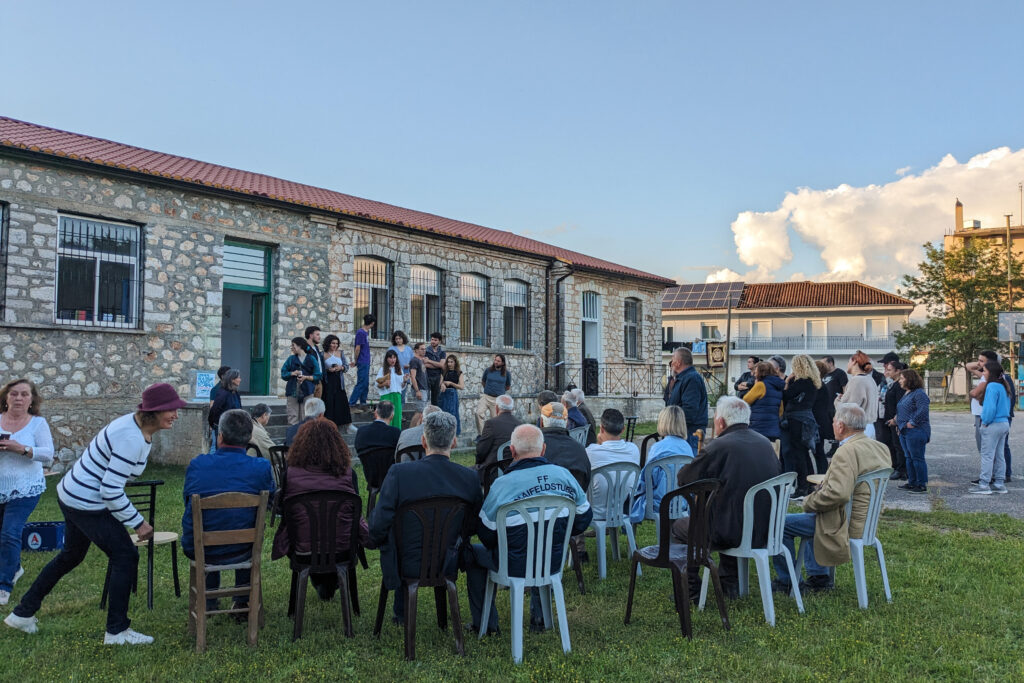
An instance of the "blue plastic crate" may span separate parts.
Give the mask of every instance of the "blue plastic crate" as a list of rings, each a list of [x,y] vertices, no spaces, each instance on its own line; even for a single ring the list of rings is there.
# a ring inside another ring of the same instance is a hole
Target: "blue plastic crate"
[[[25,525],[22,536],[23,549],[31,551],[53,551],[62,549],[64,544],[65,524],[62,520],[58,522],[32,522]]]

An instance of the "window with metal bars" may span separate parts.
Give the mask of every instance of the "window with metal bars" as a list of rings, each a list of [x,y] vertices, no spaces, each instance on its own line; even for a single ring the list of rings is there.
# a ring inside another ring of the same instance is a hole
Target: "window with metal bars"
[[[411,268],[410,277],[410,325],[409,334],[411,339],[415,341],[422,340],[426,341],[430,333],[441,330],[442,293],[441,280],[441,271],[431,267],[414,264]]]
[[[504,322],[504,346],[508,348],[525,349],[529,347],[528,340],[528,303],[529,285],[525,282],[517,280],[505,280],[504,285],[503,314]]]
[[[391,316],[392,266],[389,262],[381,259],[360,256],[354,259],[354,301],[353,305],[354,327],[362,327],[364,315],[373,314],[377,321],[370,333],[373,339],[387,339],[391,331]]]
[[[582,344],[583,358],[600,359],[600,327],[601,307],[600,294],[592,291],[584,291],[582,299]]]
[[[5,203],[0,201],[0,321],[5,320],[6,296],[6,289],[8,258],[9,206]]]
[[[639,300],[635,299],[626,299],[624,303],[624,358],[636,360],[640,358],[640,323],[641,305]]]
[[[487,328],[488,313],[487,308],[488,282],[486,277],[474,274],[465,273],[460,275],[460,343],[465,345],[484,346],[488,345]]]
[[[139,328],[139,303],[141,298],[140,269],[141,230],[138,226],[107,222],[72,216],[60,216],[59,221],[57,257],[56,322],[69,325],[93,325],[123,328]]]

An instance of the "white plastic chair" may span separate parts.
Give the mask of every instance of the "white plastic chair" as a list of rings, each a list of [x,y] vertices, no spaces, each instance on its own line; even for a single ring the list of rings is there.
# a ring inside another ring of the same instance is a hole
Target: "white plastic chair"
[[[569,431],[569,435],[577,442],[585,447],[590,426],[587,424],[575,428]]]
[[[625,462],[607,464],[593,469],[588,497],[592,507],[604,508],[605,519],[593,518],[590,525],[596,531],[598,568],[600,580],[606,578],[606,566],[605,545],[606,531],[611,529],[611,544],[616,560],[621,559],[618,542],[619,529],[623,528],[626,534],[631,558],[637,548],[632,526],[629,517],[629,511],[632,506],[633,494],[640,471],[639,465]],[[599,501],[595,501],[595,484],[600,478],[604,482]]]
[[[676,488],[678,471],[694,460],[693,456],[687,455],[668,455],[656,459],[647,463],[642,471],[644,484],[645,505],[644,520],[654,520],[656,528],[656,537],[660,539],[660,515],[654,508],[654,473],[655,469],[661,469],[665,477],[665,493]],[[685,499],[677,498],[676,502],[685,503]]]
[[[879,563],[886,600],[891,603],[892,599],[882,545],[876,534],[885,492],[890,476],[894,470],[890,468],[883,468],[860,475],[855,482],[855,490],[862,482],[869,487],[870,497],[863,532],[860,538],[850,538],[849,542],[859,607],[866,610],[868,602],[864,554],[865,547],[874,547]],[[797,573],[792,575],[795,582],[801,574],[806,550],[805,545],[809,542],[813,543],[812,539],[803,539],[797,554]],[[852,497],[846,506],[846,519],[850,521],[852,506]],[[835,567],[829,569],[834,579]]]
[[[769,625],[775,626],[775,615],[770,566],[771,558],[780,554],[784,556],[791,576],[796,576],[793,559],[783,542],[783,535],[790,496],[796,486],[796,473],[785,473],[749,488],[744,498],[742,541],[738,547],[719,551],[723,554],[738,558],[738,570],[739,592],[741,596],[749,594],[749,560],[754,559],[765,618]],[[769,522],[767,539],[764,548],[752,548],[755,499],[759,493],[770,498]],[[704,569],[698,609],[704,610],[709,578],[707,569]],[[803,613],[804,609],[797,581],[792,581],[791,595],[795,598],[799,612]]]
[[[498,509],[496,517],[499,556],[498,571],[490,570],[481,614],[488,615],[494,598],[495,588],[499,585],[510,589],[511,631],[512,656],[515,663],[521,663],[523,655],[523,621],[525,588],[539,587],[545,628],[552,627],[552,593],[557,608],[560,635],[564,652],[568,653],[571,649],[562,582],[561,569],[565,564],[576,507],[574,502],[561,496],[535,496],[503,505]],[[525,577],[508,576],[509,558],[507,532],[510,516],[519,515],[510,521],[513,526],[523,525],[527,531]],[[562,541],[561,557],[552,562],[557,519],[565,519],[566,524]],[[479,636],[483,639],[487,626],[487,618],[482,618]],[[559,571],[552,571],[553,565]]]

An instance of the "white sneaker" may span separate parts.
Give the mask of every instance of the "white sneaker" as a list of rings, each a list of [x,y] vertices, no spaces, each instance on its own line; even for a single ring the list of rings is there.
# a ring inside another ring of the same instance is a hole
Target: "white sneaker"
[[[979,485],[975,485],[968,489],[967,494],[984,495],[992,495],[993,491],[990,487],[986,486]]]
[[[36,616],[28,617],[21,617],[12,612],[4,619],[4,623],[10,627],[24,632],[30,634],[35,634],[38,630],[38,622]]]
[[[25,573],[23,567],[19,566],[19,568],[15,574],[12,580],[12,585],[16,584],[18,581]]]
[[[153,637],[142,634],[129,628],[117,634],[105,633],[104,642],[105,645],[127,645],[150,644],[154,641]]]
[[[7,605],[10,599],[10,592],[5,590],[0,589],[0,606]]]
[[[992,487],[993,494],[1008,494],[1008,489],[1004,486],[1000,486],[996,485]]]

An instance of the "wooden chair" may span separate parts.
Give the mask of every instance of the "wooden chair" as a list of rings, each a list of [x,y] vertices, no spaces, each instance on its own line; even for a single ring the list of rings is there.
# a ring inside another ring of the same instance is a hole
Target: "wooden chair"
[[[177,544],[179,537],[178,533],[167,531],[154,531],[153,537],[147,541],[141,541],[136,534],[131,534],[131,540],[137,546],[147,546],[147,608],[153,610],[153,592],[154,548],[157,546],[171,544],[172,570],[176,598],[180,596],[180,584],[178,570]],[[146,480],[127,483],[125,487],[127,496],[137,510],[155,530],[156,488],[164,484],[163,480]],[[100,608],[105,609],[109,588],[110,569],[108,565],[101,597]],[[137,492],[129,492],[129,488],[144,489]],[[133,590],[137,588],[137,578]]]
[[[646,463],[648,450],[651,445],[662,439],[661,435],[657,433],[653,433],[644,437],[641,442],[640,451],[640,468],[643,469]]]
[[[368,496],[366,514],[368,520],[378,498],[380,488],[389,469],[395,463],[396,457],[394,449],[385,447],[383,448],[370,449],[357,454],[363,468],[364,476],[366,480]]]
[[[395,462],[396,464],[407,461],[413,461],[422,459],[425,455],[425,451],[421,444],[413,444],[415,445],[408,446],[396,452],[395,457]],[[408,455],[408,460],[404,460],[402,459]]]
[[[690,605],[691,599],[687,571],[690,566],[705,566],[710,573],[714,586],[723,625],[726,630],[730,629],[726,606],[717,568],[711,556],[710,545],[709,510],[710,504],[722,483],[715,479],[703,479],[671,491],[661,500],[660,513],[659,545],[641,548],[633,554],[631,576],[624,623],[628,625],[630,621],[638,566],[641,562],[647,566],[670,569],[672,573],[674,605],[679,616],[682,635],[692,640]],[[679,498],[686,499],[689,508],[688,544],[671,544],[671,522],[682,515],[681,506],[673,502]]]
[[[262,600],[261,559],[269,492],[264,490],[259,495],[231,492],[205,497],[195,494],[191,496],[194,536],[194,560],[190,561],[189,607],[188,631],[196,635],[196,651],[203,652],[206,646],[206,620],[208,616],[218,614],[247,614],[247,641],[250,646],[256,646],[258,631],[264,621]],[[236,508],[255,508],[255,521],[253,527],[233,530],[205,531],[203,524],[203,511]],[[251,557],[248,561],[225,565],[206,564],[205,547],[252,543]],[[251,569],[250,586],[223,588],[206,591],[206,575],[214,571],[223,572],[240,569]],[[207,610],[206,599],[215,599],[248,595],[248,605],[244,608],[238,608]]]
[[[292,545],[288,553],[291,575],[288,615],[294,618],[293,642],[302,636],[307,586],[312,574],[336,574],[342,609],[343,626],[346,637],[354,637],[352,618],[354,579],[356,565],[362,502],[358,495],[342,491],[316,491],[290,497],[285,506],[284,522],[288,525],[289,540]],[[337,545],[338,517],[343,506],[350,506],[352,520],[348,533],[349,543],[347,552],[338,552]],[[295,544],[300,537],[297,512],[300,508],[308,521],[308,551],[298,552]],[[358,615],[358,600],[354,604]]]
[[[452,616],[456,649],[459,655],[465,655],[463,631],[455,582],[446,575],[447,562],[457,534],[461,534],[467,520],[468,505],[465,500],[455,497],[433,497],[399,506],[394,519],[394,534],[399,573],[402,578],[402,590],[406,590],[405,617],[405,656],[408,661],[415,660],[415,639],[418,589],[434,587],[438,626],[443,630],[447,629],[446,592]],[[422,538],[419,576],[415,578],[404,577],[402,552],[405,523],[409,517],[422,527]],[[374,631],[375,637],[380,635],[387,603],[388,591],[382,580]]]

